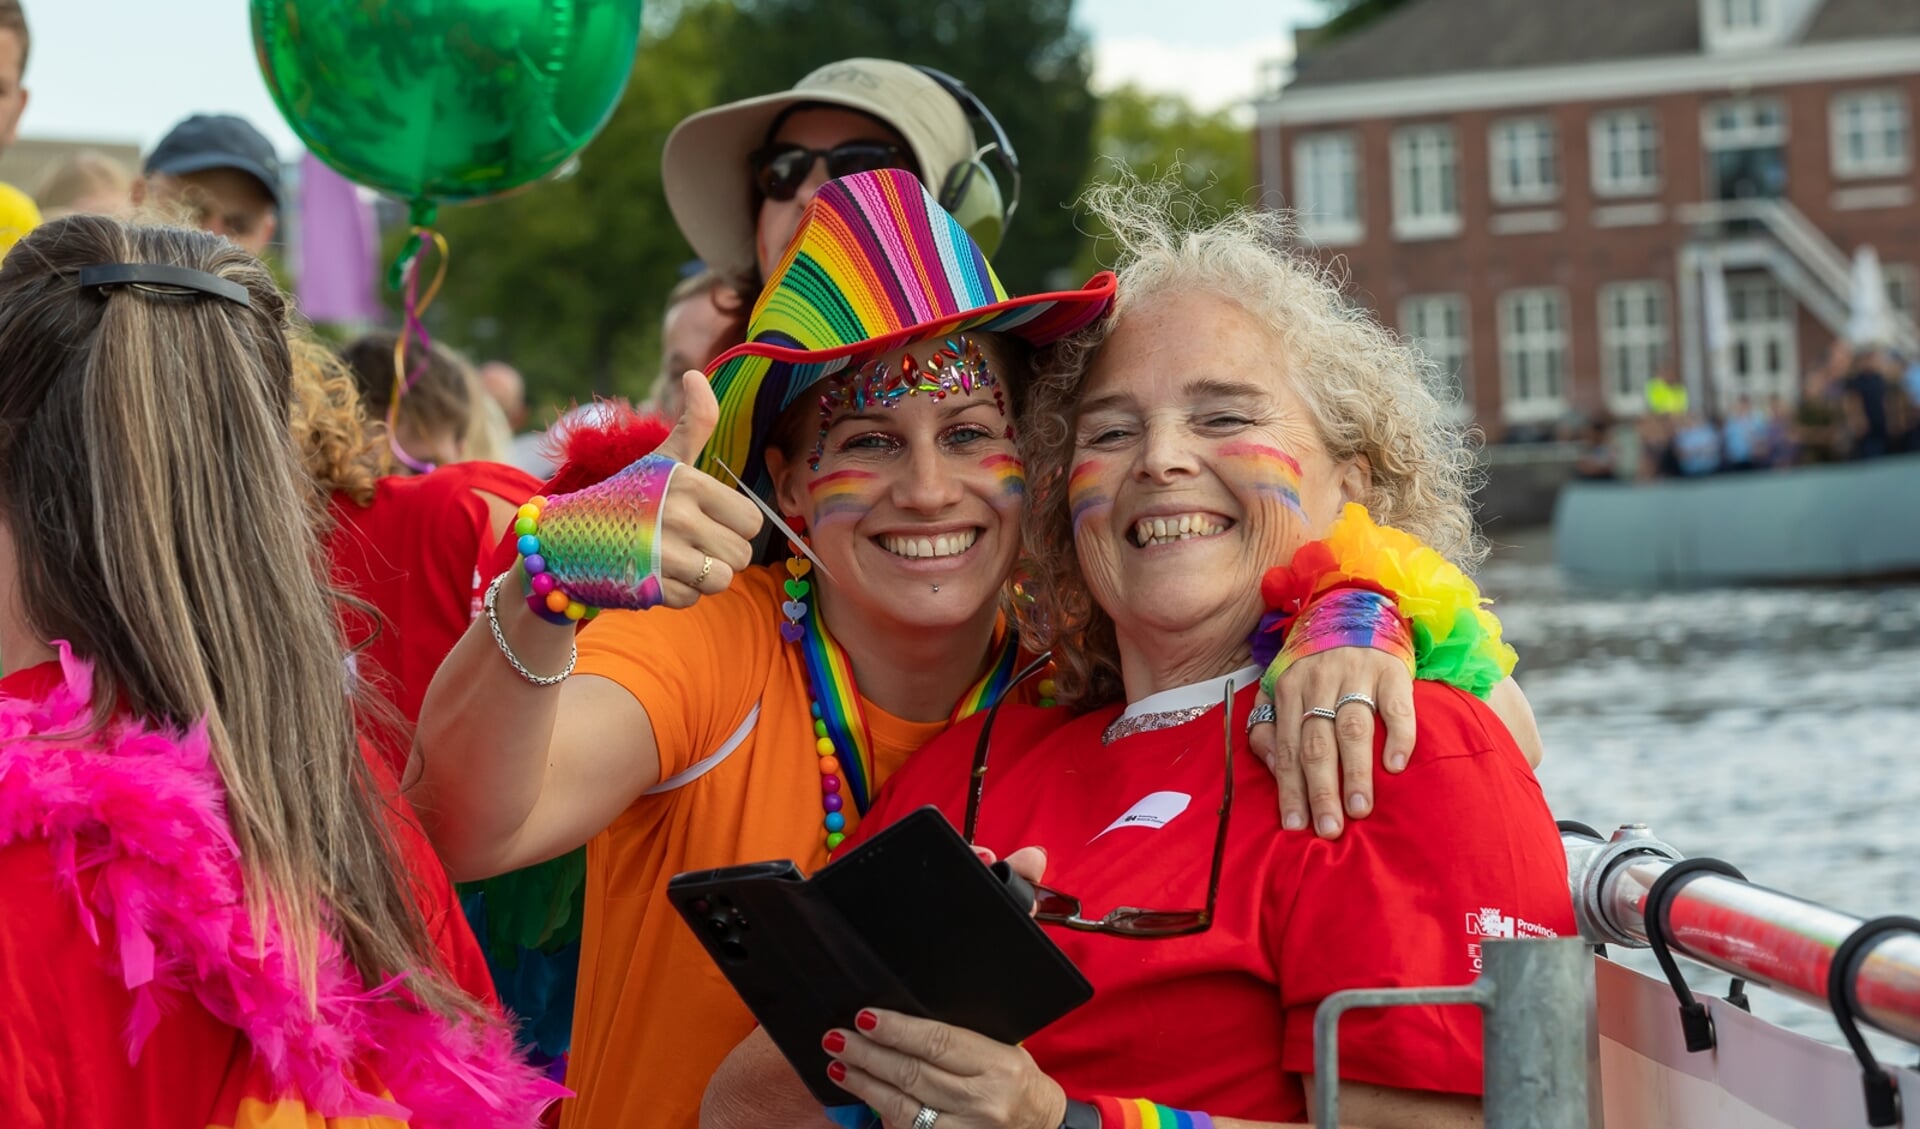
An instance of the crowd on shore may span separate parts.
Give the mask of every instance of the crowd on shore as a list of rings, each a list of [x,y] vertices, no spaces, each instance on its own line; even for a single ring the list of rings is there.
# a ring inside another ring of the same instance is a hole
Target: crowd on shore
[[[1920,452],[1920,363],[1881,345],[1859,348],[1837,339],[1822,364],[1805,373],[1796,402],[1778,393],[1762,398],[1741,392],[1722,411],[1708,414],[1689,404],[1687,392],[1664,375],[1650,391],[1647,409],[1634,419],[1601,418],[1582,425],[1575,435],[1580,447],[1574,475],[1587,481],[1649,481],[1791,468],[1810,465],[1867,460],[1893,454]]]

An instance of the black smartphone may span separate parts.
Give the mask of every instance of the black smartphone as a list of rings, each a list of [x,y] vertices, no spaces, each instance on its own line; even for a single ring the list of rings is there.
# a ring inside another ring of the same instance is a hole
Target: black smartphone
[[[879,1006],[915,1014],[927,1013],[852,928],[812,894],[796,867],[785,860],[678,875],[669,882],[669,897],[724,974],[817,1099],[827,1105],[847,1104],[852,1098],[827,1078],[828,1058],[820,1042],[830,1027],[851,1028],[861,1007]]]
[[[1016,1044],[1092,997],[1092,987],[1030,917],[1031,892],[1024,899],[977,859],[937,809],[916,810],[806,881],[790,861],[768,862],[676,875],[667,889],[671,901],[816,1098],[828,1106],[852,1100],[825,1076],[829,1059],[819,1042],[830,1028],[850,1028],[860,1008],[875,1006],[950,1023]]]

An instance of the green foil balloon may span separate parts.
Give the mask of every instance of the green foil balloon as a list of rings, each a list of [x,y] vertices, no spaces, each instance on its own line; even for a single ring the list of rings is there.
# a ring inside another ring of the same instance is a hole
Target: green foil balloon
[[[643,0],[251,0],[252,29],[262,74],[278,108],[314,154],[352,181],[405,198],[425,223],[435,203],[476,201],[520,188],[553,172],[588,143],[609,118],[632,71]]]

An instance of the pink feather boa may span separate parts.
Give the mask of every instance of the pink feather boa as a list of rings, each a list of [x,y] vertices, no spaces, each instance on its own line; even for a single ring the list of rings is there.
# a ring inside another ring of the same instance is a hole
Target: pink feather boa
[[[58,887],[71,893],[88,934],[99,942],[102,921],[113,938],[119,972],[134,1001],[125,1034],[129,1062],[136,1061],[171,998],[187,993],[217,1019],[240,1030],[279,1093],[291,1092],[322,1117],[381,1116],[403,1119],[413,1126],[535,1126],[545,1105],[566,1093],[522,1061],[504,1024],[452,1021],[418,1010],[396,995],[391,982],[369,991],[332,937],[322,937],[316,1007],[310,1007],[277,923],[260,939],[248,921],[238,851],[224,811],[224,790],[203,729],[168,734],[127,718],[85,737],[73,738],[90,719],[91,666],[58,642],[63,682],[39,701],[0,697],[0,846],[32,838],[47,842]],[[366,1078],[391,1096],[367,1092]]]

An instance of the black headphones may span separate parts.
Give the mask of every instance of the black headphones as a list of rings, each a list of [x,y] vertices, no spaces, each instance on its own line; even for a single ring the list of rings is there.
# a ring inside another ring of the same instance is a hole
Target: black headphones
[[[991,140],[945,174],[938,195],[938,203],[960,223],[989,258],[999,245],[1017,209],[1021,188],[1021,174],[1017,154],[1006,132],[984,103],[961,80],[934,68],[917,64],[915,69],[926,75],[957,101],[968,118],[982,123]],[[996,157],[1011,189],[1005,193],[985,160]]]

